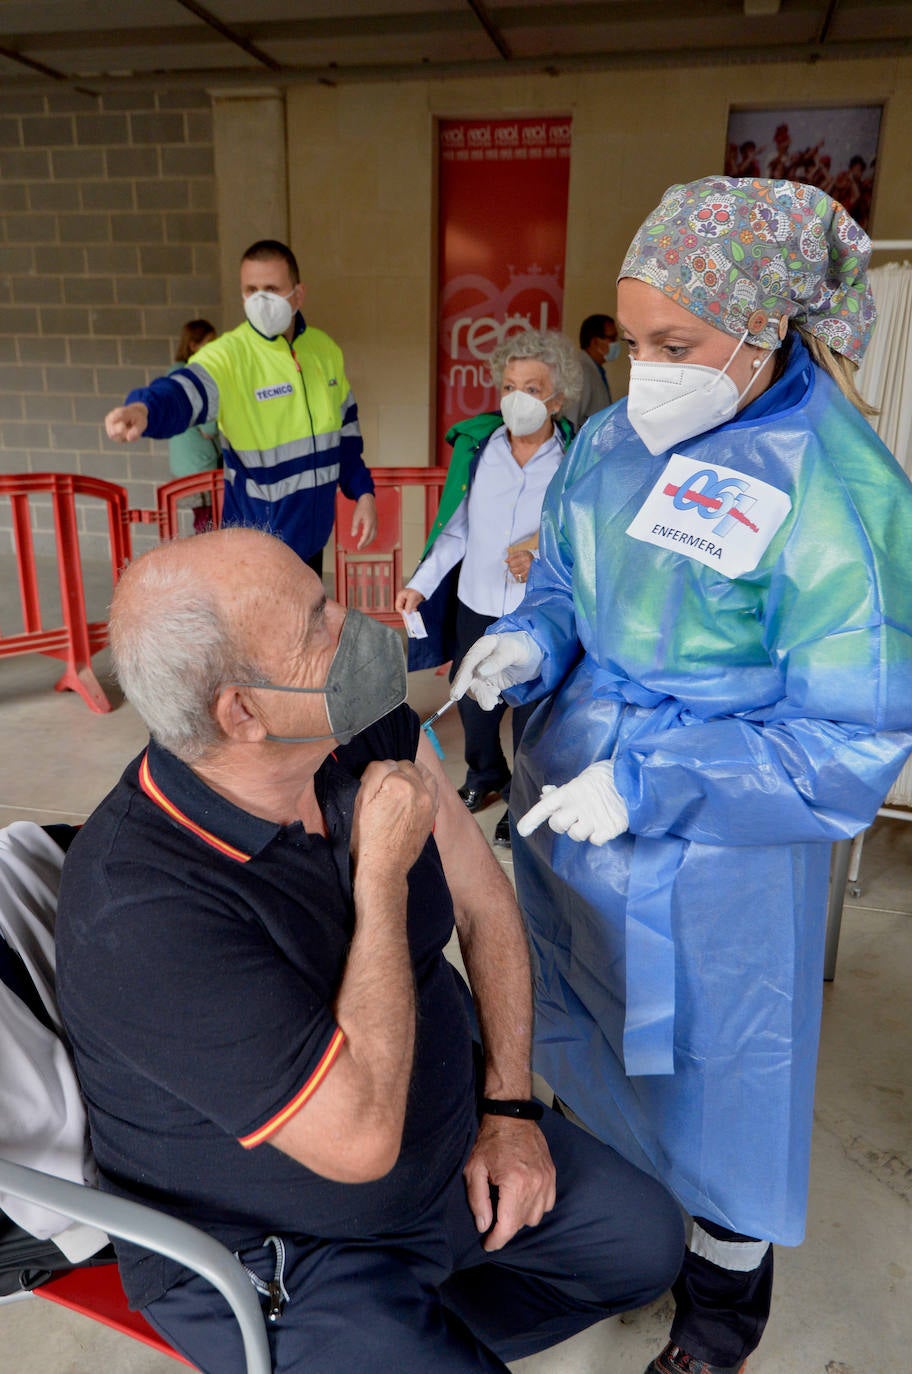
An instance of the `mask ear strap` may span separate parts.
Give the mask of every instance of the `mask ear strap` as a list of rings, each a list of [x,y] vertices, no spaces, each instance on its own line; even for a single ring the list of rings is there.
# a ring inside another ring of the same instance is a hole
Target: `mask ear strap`
[[[745,329],[738,341],[725,367],[720,370],[720,375],[726,375],[735,358],[747,339],[749,330]]]
[[[709,392],[718,385],[721,378],[726,376],[734,360],[747,338],[749,330],[745,329],[738,341],[728,360],[723,368],[716,370],[716,376],[706,385],[705,390]]]

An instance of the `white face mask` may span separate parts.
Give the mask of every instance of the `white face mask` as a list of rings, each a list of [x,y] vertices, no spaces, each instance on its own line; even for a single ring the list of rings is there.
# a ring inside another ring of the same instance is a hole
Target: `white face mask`
[[[545,402],[523,391],[513,391],[501,396],[500,409],[507,427],[512,434],[518,437],[524,437],[535,433],[544,426],[550,415]],[[554,399],[552,394],[546,400]]]
[[[722,370],[698,364],[670,363],[648,363],[632,360],[626,412],[631,424],[651,454],[655,456],[690,438],[704,433],[733,418],[747,393],[772,355],[768,354],[754,371],[746,387],[740,393],[727,372],[747,336],[745,331]]]
[[[294,292],[294,287],[287,297],[268,291],[257,291],[243,299],[244,310],[248,320],[254,328],[267,337],[272,338],[284,333],[292,322],[293,311],[289,301]]]

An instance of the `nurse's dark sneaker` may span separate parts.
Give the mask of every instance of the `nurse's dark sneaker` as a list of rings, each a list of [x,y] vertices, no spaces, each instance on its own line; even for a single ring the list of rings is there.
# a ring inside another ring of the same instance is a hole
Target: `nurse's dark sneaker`
[[[493,845],[503,847],[511,847],[511,838],[509,820],[509,815],[505,812],[496,825],[493,838]]]
[[[669,1342],[661,1353],[648,1366],[644,1374],[744,1374],[746,1363],[735,1366],[723,1366],[707,1363],[688,1354],[673,1342]]]

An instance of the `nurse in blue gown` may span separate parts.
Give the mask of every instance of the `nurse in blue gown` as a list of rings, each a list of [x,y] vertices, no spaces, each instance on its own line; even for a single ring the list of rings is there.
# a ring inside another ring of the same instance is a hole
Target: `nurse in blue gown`
[[[795,183],[716,177],[670,188],[635,236],[618,279],[618,323],[632,360],[629,395],[587,422],[545,497],[540,543],[523,602],[470,649],[452,688],[485,704],[538,702],[515,764],[511,808],[517,885],[538,960],[536,1066],[567,1105],[597,1134],[664,1180],[693,1219],[669,1343],[646,1374],[718,1374],[738,1370],[762,1337],[772,1290],[772,1242],[797,1246],[804,1235],[830,846],[868,826],[912,746],[912,485],[869,425],[851,377],[871,335],[875,312],[865,273],[871,246],[862,229],[820,189]]]

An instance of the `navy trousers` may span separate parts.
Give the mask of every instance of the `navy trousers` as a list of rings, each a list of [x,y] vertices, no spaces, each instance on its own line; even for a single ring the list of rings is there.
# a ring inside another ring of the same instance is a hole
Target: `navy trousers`
[[[770,1312],[773,1280],[773,1246],[751,1237],[730,1231],[704,1218],[694,1218],[697,1231],[703,1233],[702,1254],[688,1247],[680,1274],[673,1287],[676,1311],[670,1334],[673,1341],[689,1354],[703,1361],[722,1368],[738,1368],[759,1344]]]
[[[509,799],[511,772],[500,742],[500,723],[508,707],[504,702],[489,711],[482,709],[467,693],[459,700],[458,707],[465,735],[466,787],[483,792],[500,791],[505,801]],[[484,616],[457,601],[456,629],[457,649],[449,679],[454,677],[466,652],[495,621],[495,617]],[[525,725],[538,703],[531,703],[525,706],[512,708],[513,753],[515,758]]]
[[[667,1289],[678,1271],[684,1249],[680,1211],[663,1188],[600,1142],[550,1110],[541,1121],[557,1171],[557,1204],[536,1228],[525,1228],[499,1252],[485,1253],[468,1206],[460,1169],[445,1185],[434,1208],[417,1223],[397,1233],[356,1240],[321,1240],[284,1234],[287,1255],[284,1279],[290,1300],[268,1332],[276,1374],[428,1374],[467,1374],[471,1371],[503,1371],[506,1363],[541,1351],[613,1313],[645,1304]],[[193,1277],[179,1283],[143,1311],[153,1326],[206,1374],[243,1374],[244,1364],[239,1331],[223,1299],[203,1278]],[[274,1277],[274,1248],[265,1246],[242,1254],[243,1261],[266,1281]]]

